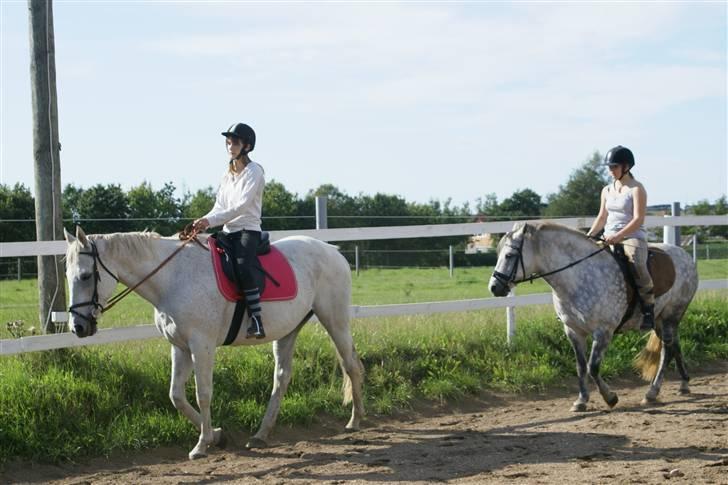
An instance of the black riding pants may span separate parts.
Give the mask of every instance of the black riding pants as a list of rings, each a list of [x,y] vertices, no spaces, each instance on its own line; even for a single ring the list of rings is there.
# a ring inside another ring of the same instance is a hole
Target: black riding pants
[[[243,230],[227,234],[234,246],[237,272],[240,279],[240,285],[243,290],[253,289],[257,287],[252,270],[257,248],[260,242],[261,234],[259,231],[252,231],[243,229]]]

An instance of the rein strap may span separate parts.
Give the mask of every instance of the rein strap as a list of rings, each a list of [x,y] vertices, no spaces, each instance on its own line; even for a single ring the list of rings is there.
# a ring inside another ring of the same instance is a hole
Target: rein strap
[[[150,273],[141,280],[131,287],[128,287],[118,294],[109,299],[106,306],[101,311],[102,314],[113,307],[117,303],[149,279],[154,275],[175,256],[192,240],[196,241],[201,246],[202,246],[197,237],[198,231],[193,229],[189,230],[185,229],[180,235],[180,239],[184,242],[173,253],[164,260]]]

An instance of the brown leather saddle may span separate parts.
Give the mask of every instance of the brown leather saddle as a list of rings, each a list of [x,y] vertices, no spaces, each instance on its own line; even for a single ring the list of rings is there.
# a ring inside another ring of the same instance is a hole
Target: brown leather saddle
[[[676,273],[674,264],[671,257],[663,250],[656,247],[649,247],[647,266],[653,282],[653,293],[656,298],[668,292],[672,287],[676,278]],[[626,281],[628,305],[627,310],[615,332],[618,332],[624,323],[632,317],[639,301],[639,295],[635,279],[629,266],[629,262],[624,254],[623,248],[621,244],[615,246],[612,252],[620,267],[624,275]]]

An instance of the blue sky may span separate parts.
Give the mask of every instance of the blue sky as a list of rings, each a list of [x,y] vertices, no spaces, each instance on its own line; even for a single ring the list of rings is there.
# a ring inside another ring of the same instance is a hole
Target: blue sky
[[[527,187],[544,196],[555,191],[596,149],[603,153],[618,143],[630,147],[637,157],[636,176],[646,184],[649,204],[714,200],[728,192],[726,3],[608,2],[572,3],[371,3],[113,2],[54,2],[60,142],[63,186],[119,183],[126,189],[148,180],[156,189],[169,180],[182,191],[217,185],[227,163],[221,131],[237,120],[253,125],[259,142],[251,157],[264,165],[268,180],[275,179],[299,195],[327,182],[350,194],[396,193],[410,201],[451,200],[458,205],[495,192],[499,200]],[[32,136],[27,3],[1,0],[0,114],[0,183],[33,185]]]

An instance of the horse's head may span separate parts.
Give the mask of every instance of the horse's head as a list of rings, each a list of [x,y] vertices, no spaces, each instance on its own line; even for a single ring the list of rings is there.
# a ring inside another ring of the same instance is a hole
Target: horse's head
[[[526,223],[516,223],[511,231],[505,234],[498,245],[498,259],[493,273],[489,282],[489,288],[494,296],[506,296],[512,287],[519,282],[519,271],[521,281],[527,277],[526,259],[533,263],[532,258],[524,258],[524,252],[533,253],[530,249],[532,243],[531,236],[534,231],[534,227]]]
[[[86,236],[81,228],[77,226],[76,237],[65,230],[65,237],[68,244],[66,255],[66,275],[70,293],[69,322],[69,329],[79,337],[87,337],[95,334],[97,330],[97,320],[100,316],[105,305],[117,284],[118,279],[107,267],[100,258],[96,242]]]

